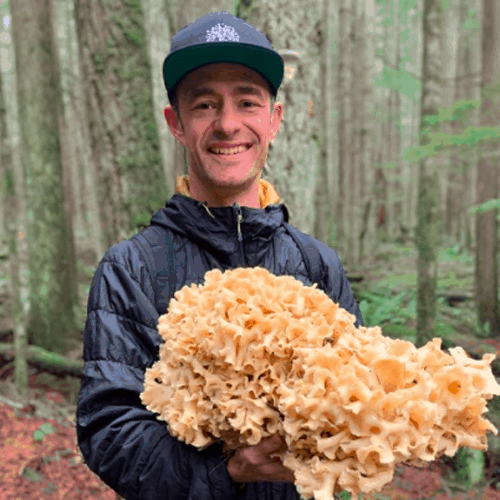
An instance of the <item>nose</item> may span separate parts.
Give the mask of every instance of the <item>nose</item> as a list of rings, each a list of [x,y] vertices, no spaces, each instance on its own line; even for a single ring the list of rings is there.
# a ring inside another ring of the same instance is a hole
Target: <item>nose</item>
[[[214,132],[222,136],[231,136],[238,132],[241,127],[240,120],[238,114],[237,106],[229,101],[225,101],[219,110],[213,124]]]

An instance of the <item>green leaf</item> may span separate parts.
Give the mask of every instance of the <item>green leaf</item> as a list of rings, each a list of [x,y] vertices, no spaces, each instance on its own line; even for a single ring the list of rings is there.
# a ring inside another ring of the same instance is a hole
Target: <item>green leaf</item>
[[[26,465],[20,475],[24,478],[33,483],[39,483],[45,481],[45,476],[40,472],[31,467],[27,466]]]
[[[472,487],[481,483],[484,481],[484,474],[485,464],[484,453],[479,450],[475,450],[464,446],[463,448],[459,449],[456,455],[455,460],[457,471],[457,478],[468,487]]]
[[[391,90],[395,90],[405,95],[411,100],[416,101],[421,89],[420,81],[403,68],[397,70],[385,65],[379,78],[374,81],[375,86],[382,86]]]
[[[33,436],[34,440],[39,442],[42,441],[45,435],[41,430],[38,429],[34,431]]]
[[[344,490],[339,495],[340,500],[351,500],[351,495],[348,491]]]
[[[43,423],[39,428],[45,435],[55,433],[55,431],[51,424],[47,422],[45,423]]]
[[[469,18],[464,23],[462,27],[463,30],[478,30],[480,27],[480,23],[477,19]]]
[[[480,205],[473,206],[470,210],[471,213],[482,213],[500,208],[500,199],[496,198],[498,199],[491,199]]]

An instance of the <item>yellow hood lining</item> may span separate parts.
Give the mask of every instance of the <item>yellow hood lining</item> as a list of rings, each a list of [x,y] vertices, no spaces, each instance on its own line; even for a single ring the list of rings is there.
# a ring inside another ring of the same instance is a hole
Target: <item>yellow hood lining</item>
[[[280,197],[271,183],[263,179],[260,179],[259,184],[259,202],[262,209],[269,205],[277,203],[281,201]],[[181,175],[177,177],[176,193],[192,197],[190,192],[189,183],[189,176],[185,175]]]

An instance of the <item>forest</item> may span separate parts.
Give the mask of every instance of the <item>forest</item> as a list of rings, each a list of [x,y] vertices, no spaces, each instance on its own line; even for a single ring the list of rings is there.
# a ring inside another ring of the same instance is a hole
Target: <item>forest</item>
[[[187,153],[168,131],[162,109],[169,104],[161,69],[176,31],[209,12],[227,11],[244,19],[265,33],[285,62],[285,75],[277,97],[286,111],[279,134],[270,146],[263,177],[273,184],[288,209],[291,224],[337,250],[367,326],[381,326],[384,335],[411,341],[418,347],[439,336],[445,349],[461,345],[473,359],[500,351],[500,318],[498,302],[498,248],[500,128],[500,2],[494,0],[6,0],[0,0],[0,411],[5,422],[0,444],[10,458],[1,467],[0,498],[65,498],[119,498],[85,467],[74,441],[74,417],[83,362],[82,339],[91,280],[106,249],[143,229],[176,191],[177,176],[190,173]],[[487,452],[462,448],[456,456],[420,469],[401,467],[390,487],[373,498],[468,498],[469,491],[481,492],[477,498],[500,499],[500,437],[489,435]],[[500,400],[489,401],[487,418],[500,427]],[[500,360],[493,361],[492,370],[499,381]]]

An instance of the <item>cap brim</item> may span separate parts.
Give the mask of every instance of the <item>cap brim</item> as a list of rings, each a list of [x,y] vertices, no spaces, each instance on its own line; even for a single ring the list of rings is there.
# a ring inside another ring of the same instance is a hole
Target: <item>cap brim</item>
[[[206,64],[224,62],[238,63],[255,70],[268,80],[272,89],[276,92],[282,82],[284,71],[284,64],[280,55],[276,52],[256,45],[226,42],[213,42],[209,44],[202,44],[184,48],[168,55],[163,64],[163,74],[165,85],[168,91],[174,88],[182,78],[192,71]]]

